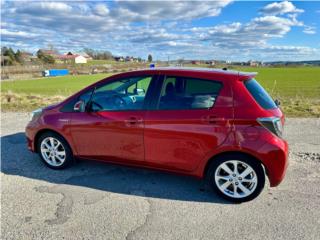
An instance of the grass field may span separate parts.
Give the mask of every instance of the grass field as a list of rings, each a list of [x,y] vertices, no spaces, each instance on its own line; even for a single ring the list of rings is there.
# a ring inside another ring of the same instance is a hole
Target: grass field
[[[263,85],[274,98],[278,98],[282,103],[282,107],[288,116],[307,116],[320,117],[320,67],[301,67],[265,68],[248,67],[244,68],[234,68],[243,71],[254,72],[258,72],[256,79]],[[2,99],[2,111],[19,109],[28,110],[37,106],[37,98],[41,98],[45,97],[49,103],[54,96],[60,99],[71,94],[96,81],[111,75],[105,74],[97,74],[95,75],[87,75],[69,76],[30,80],[8,81],[2,83]],[[34,104],[28,104],[31,96]],[[39,107],[47,102],[39,101]],[[8,103],[8,94],[10,100]]]
[[[51,77],[39,79],[29,80],[6,81],[2,83],[2,87],[1,92],[6,92],[10,91],[14,93],[23,93],[23,94],[51,96],[58,95],[67,96],[72,94],[86,86],[90,85],[90,84],[95,82],[106,77],[110,76],[112,74],[96,74],[92,75],[81,75],[71,76]]]
[[[242,71],[258,72],[256,78],[268,91],[268,92],[274,96],[287,97],[319,98],[320,98],[320,67],[312,67],[272,68],[252,68],[237,68]]]

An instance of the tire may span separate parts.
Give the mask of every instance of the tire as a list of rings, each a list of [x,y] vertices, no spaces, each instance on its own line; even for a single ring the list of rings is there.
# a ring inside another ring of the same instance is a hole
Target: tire
[[[37,150],[39,155],[41,159],[49,168],[58,170],[60,169],[64,169],[70,166],[73,162],[73,154],[71,149],[69,145],[65,139],[59,135],[53,132],[44,132],[39,138],[37,142]]]
[[[206,176],[210,186],[222,197],[229,201],[238,203],[242,202],[246,202],[251,200],[257,197],[261,192],[264,187],[265,183],[265,173],[263,168],[261,164],[255,159],[249,156],[240,154],[229,154],[218,157],[212,161],[208,169]]]

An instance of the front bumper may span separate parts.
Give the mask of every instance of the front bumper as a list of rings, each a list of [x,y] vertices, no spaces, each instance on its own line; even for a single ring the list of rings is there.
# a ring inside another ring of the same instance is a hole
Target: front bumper
[[[28,149],[29,150],[33,152],[36,152],[35,141],[36,132],[37,132],[36,124],[32,122],[29,122],[27,126],[26,125],[25,133],[27,141],[27,145]]]

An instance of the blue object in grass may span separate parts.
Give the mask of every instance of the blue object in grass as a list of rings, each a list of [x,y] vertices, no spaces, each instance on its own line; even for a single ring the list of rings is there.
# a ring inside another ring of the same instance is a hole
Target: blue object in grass
[[[67,69],[49,69],[51,70],[47,70],[43,71],[43,76],[46,77],[61,76],[67,75],[69,74],[69,70]]]

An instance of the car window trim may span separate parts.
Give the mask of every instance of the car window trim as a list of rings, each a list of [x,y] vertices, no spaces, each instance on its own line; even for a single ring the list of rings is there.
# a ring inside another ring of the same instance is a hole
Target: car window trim
[[[98,112],[127,112],[140,111],[144,111],[148,109],[149,99],[149,98],[153,96],[152,95],[153,94],[149,94],[149,88],[152,92],[152,88],[151,87],[156,83],[153,83],[157,81],[158,75],[157,73],[153,73],[155,74],[137,75],[129,76],[112,79],[112,81],[105,83],[105,82],[98,84],[92,87],[95,89],[107,84],[110,84],[114,82],[119,81],[122,79],[125,79],[133,77],[137,78],[141,77],[151,77],[151,79],[146,95],[144,100],[143,107],[140,109],[133,109],[115,110],[107,110],[95,111]],[[91,91],[94,89],[90,89]],[[79,98],[81,95],[78,97]]]

